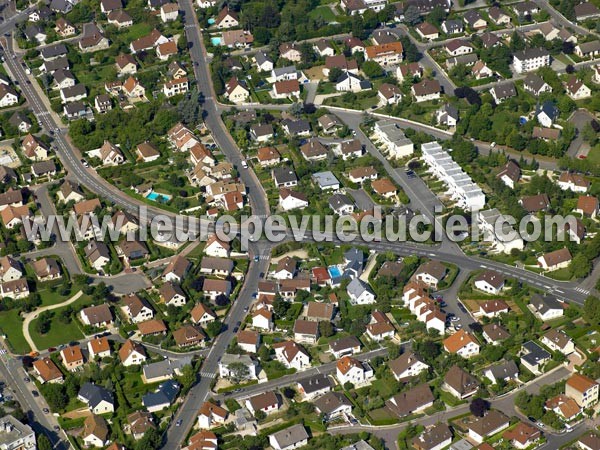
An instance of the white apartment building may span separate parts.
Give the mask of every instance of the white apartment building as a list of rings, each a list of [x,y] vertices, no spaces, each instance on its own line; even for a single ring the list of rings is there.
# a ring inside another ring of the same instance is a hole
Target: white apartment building
[[[421,148],[423,161],[430,167],[430,172],[441,181],[445,183],[448,189],[447,192],[459,207],[469,210],[481,210],[485,205],[485,195],[481,189],[462,169],[436,141],[422,144]]]
[[[535,71],[541,67],[550,65],[551,59],[549,52],[547,50],[540,48],[532,48],[514,53],[513,58],[513,64],[517,73],[521,73]]]
[[[414,150],[414,145],[411,140],[406,137],[402,130],[398,127],[394,121],[390,120],[383,120],[377,122],[374,127],[374,131],[375,135],[387,148],[389,155],[395,158],[402,158],[413,154]]]

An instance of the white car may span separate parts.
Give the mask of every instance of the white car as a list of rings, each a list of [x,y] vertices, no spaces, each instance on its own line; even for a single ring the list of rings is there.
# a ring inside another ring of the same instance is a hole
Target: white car
[[[246,160],[242,160],[242,162],[241,163],[243,168],[246,169],[248,168],[248,165]]]

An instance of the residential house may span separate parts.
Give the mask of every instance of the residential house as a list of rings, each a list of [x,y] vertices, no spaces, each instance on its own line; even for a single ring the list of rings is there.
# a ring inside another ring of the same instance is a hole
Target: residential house
[[[331,391],[333,384],[329,377],[325,374],[317,374],[307,378],[302,379],[297,382],[298,390],[305,401],[309,401],[326,393]]]
[[[464,22],[468,25],[470,29],[475,30],[481,30],[487,28],[487,23],[481,15],[477,9],[471,9],[463,14],[463,18]]]
[[[278,411],[281,405],[280,399],[277,394],[273,391],[268,391],[253,396],[248,398],[245,403],[246,407],[251,414],[256,415],[257,412],[260,411],[267,415]]]
[[[598,401],[599,395],[600,384],[596,381],[586,376],[579,373],[574,373],[567,381],[565,385],[565,395],[573,398],[580,407],[586,409],[595,406]]]
[[[388,317],[380,311],[376,310],[371,313],[371,319],[369,323],[366,328],[366,333],[370,339],[377,342],[382,340],[386,338],[393,338],[395,334],[395,328]]]
[[[511,23],[511,18],[504,10],[497,6],[493,6],[486,10],[490,19],[495,25],[507,25]]]
[[[358,278],[354,278],[347,286],[347,292],[349,296],[350,303],[354,305],[362,305],[371,304],[375,303],[375,295],[369,286],[369,285],[364,282]]]
[[[415,84],[411,87],[411,92],[414,97],[416,102],[420,102],[432,100],[440,98],[442,90],[440,85],[438,81],[436,80],[425,79]]]
[[[61,350],[60,354],[62,362],[66,369],[72,372],[78,371],[82,367],[84,363],[84,359],[83,354],[79,345],[73,345],[65,348]]]
[[[447,53],[451,56],[457,56],[472,53],[474,50],[473,46],[467,41],[463,39],[455,39],[445,44],[445,49]]]
[[[443,382],[443,388],[449,392],[458,399],[462,400],[475,394],[479,391],[480,384],[476,377],[475,377],[457,365],[453,365],[448,371],[444,377]]]
[[[153,419],[152,414],[142,411],[137,411],[127,416],[127,423],[126,430],[136,441],[141,439],[150,429],[157,429]]]
[[[198,425],[201,430],[210,429],[216,426],[219,426],[224,424],[228,416],[228,411],[212,402],[207,401],[202,404],[202,405],[198,413]]]
[[[356,337],[352,336],[349,336],[341,338],[329,342],[329,349],[336,360],[344,356],[350,356],[359,353],[361,349],[361,343]]]
[[[176,255],[171,259],[169,263],[165,268],[162,274],[162,280],[172,282],[181,283],[187,274],[191,266],[190,261],[186,258],[180,255]]]
[[[450,104],[446,103],[438,110],[435,113],[436,122],[440,125],[444,125],[451,128],[456,126],[459,119],[459,113],[457,108]]]
[[[569,355],[575,351],[575,344],[567,334],[562,330],[552,329],[543,336],[540,341],[553,352],[560,352],[565,355]]]
[[[525,78],[523,83],[523,87],[525,91],[529,92],[537,97],[546,92],[552,92],[552,87],[545,82],[539,75],[533,73],[529,73]]]
[[[499,295],[503,289],[505,284],[505,278],[500,273],[490,270],[485,270],[474,279],[474,284],[475,288],[483,292],[493,295]]]
[[[298,192],[292,191],[285,188],[279,189],[279,207],[284,211],[289,211],[295,209],[303,209],[309,205],[308,198],[306,195]]]
[[[142,401],[143,406],[150,412],[155,412],[163,410],[169,407],[177,398],[181,386],[173,380],[168,380],[160,385],[155,392],[151,392],[144,395],[143,394]]]
[[[274,349],[276,358],[287,368],[292,368],[298,370],[302,370],[310,366],[310,356],[305,349],[294,341],[285,341],[277,344],[273,344],[272,347]]]
[[[134,365],[140,365],[144,363],[147,359],[147,355],[145,349],[141,344],[128,339],[124,343],[119,350],[118,354],[122,364],[126,367]]]
[[[490,89],[490,92],[496,104],[500,104],[501,103],[509,98],[515,97],[517,94],[515,86],[511,81],[507,83],[497,84]]]
[[[593,219],[595,218],[598,212],[599,208],[599,202],[597,197],[593,196],[579,196],[577,201],[577,205],[573,212],[583,215],[581,216],[589,217]]]
[[[536,427],[526,424],[523,422],[519,422],[517,426],[504,432],[502,436],[505,440],[511,443],[516,449],[524,449],[532,447],[542,436],[541,431]]]
[[[574,100],[578,100],[591,97],[591,92],[590,88],[585,85],[582,80],[579,80],[576,76],[572,76],[565,82],[565,88],[568,96]]]
[[[99,304],[101,305],[87,307],[81,310],[80,315],[82,322],[87,325],[95,327],[105,327],[111,325],[113,321],[113,316],[111,310],[107,304]]]
[[[418,436],[412,439],[412,447],[417,450],[440,450],[447,447],[451,444],[453,435],[448,425],[442,423],[438,423],[427,428]]]
[[[111,351],[110,344],[107,337],[99,337],[97,336],[88,341],[87,347],[89,354],[90,359],[110,357],[111,355]]]
[[[223,7],[215,19],[214,26],[219,29],[223,29],[234,28],[239,26],[239,19],[237,13],[234,11],[230,10],[228,6]]]
[[[292,450],[306,445],[309,437],[307,432],[302,424],[297,424],[279,431],[270,435],[269,436],[269,445],[275,450]]]
[[[109,442],[109,437],[110,433],[108,425],[104,418],[95,414],[93,414],[85,418],[83,429],[80,435],[86,447],[105,447]]]
[[[422,22],[415,27],[416,32],[422,39],[431,40],[437,39],[439,36],[439,32],[437,28],[433,25],[427,22]],[[448,21],[445,21],[442,25],[442,30],[447,34],[451,34],[453,33],[448,33],[444,27]]]
[[[554,271],[559,269],[568,267],[572,259],[572,257],[567,247],[545,254],[537,258],[539,268],[540,267],[546,271]]]
[[[328,392],[315,400],[314,403],[317,413],[322,414],[326,421],[330,421],[339,418],[346,418],[352,413],[352,404],[343,392]]]
[[[430,366],[423,362],[419,355],[411,351],[406,351],[396,359],[389,361],[388,366],[397,381],[407,381],[423,372],[428,370]]]
[[[33,362],[33,370],[41,384],[50,383],[63,383],[64,380],[64,376],[56,364],[48,357],[43,357],[38,359]]]
[[[105,388],[89,382],[85,382],[81,387],[77,396],[78,399],[87,405],[90,410],[93,414],[105,414],[114,412],[115,404],[113,394]]]
[[[509,418],[502,413],[496,410],[490,410],[482,417],[477,417],[467,424],[466,427],[468,431],[468,435],[470,439],[479,444],[482,443],[485,438],[494,435],[507,428],[508,428],[510,423]]]
[[[201,303],[197,303],[191,311],[190,314],[192,322],[201,326],[206,327],[209,323],[213,322],[217,319],[217,315],[212,309],[205,305]]]
[[[590,182],[581,176],[581,175],[570,172],[562,172],[557,182],[558,186],[563,190],[570,190],[574,192],[584,193],[587,192],[590,187]]]
[[[519,372],[518,368],[516,364],[513,360],[508,360],[491,366],[484,370],[484,375],[494,384],[498,384],[499,381],[507,382],[514,381],[518,381]]]
[[[273,316],[272,312],[266,309],[262,308],[255,311],[252,316],[252,327],[268,331],[272,331],[273,327],[273,319],[272,321]]]
[[[539,123],[545,127],[551,127],[554,122],[558,119],[560,112],[556,106],[552,101],[545,101],[538,109],[536,112],[536,117]]]
[[[343,385],[348,382],[352,383],[355,386],[359,386],[369,382],[373,375],[373,370],[367,362],[362,362],[350,356],[343,356],[341,359],[337,360],[336,367],[336,377],[342,386]]]
[[[543,366],[551,359],[551,354],[532,341],[528,341],[522,345],[520,361],[522,365],[535,375],[541,375]]]
[[[176,344],[180,348],[184,348],[186,347],[203,345],[205,340],[208,339],[206,335],[199,326],[192,325],[188,324],[184,324],[183,326],[172,332],[173,338]]]
[[[137,323],[152,319],[154,316],[154,311],[148,302],[135,294],[126,295],[123,300],[124,303],[123,310],[129,319],[131,323]]]
[[[443,341],[444,350],[450,353],[457,354],[464,358],[469,358],[479,354],[480,346],[472,334],[462,329],[450,336]]]
[[[251,353],[257,353],[260,346],[261,335],[258,332],[250,330],[240,330],[237,334],[237,344],[240,348],[246,352]]]
[[[416,386],[408,390],[395,395],[390,400],[386,402],[386,406],[399,417],[405,417],[412,414],[417,414],[432,406],[433,405],[434,397],[429,386],[425,383]]]
[[[365,49],[365,60],[373,60],[382,66],[393,65],[401,63],[403,59],[403,47],[400,41],[393,42],[379,45],[367,46]]]
[[[509,160],[502,168],[496,176],[496,178],[500,179],[504,184],[514,190],[514,188],[520,179],[521,175],[521,171],[519,166],[512,160]]]

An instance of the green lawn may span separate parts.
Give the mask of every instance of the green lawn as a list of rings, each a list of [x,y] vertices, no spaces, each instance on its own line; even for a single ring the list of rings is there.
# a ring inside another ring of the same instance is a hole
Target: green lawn
[[[0,328],[3,334],[5,334],[12,350],[17,353],[22,354],[28,353],[31,350],[22,332],[22,319],[18,314],[17,310],[6,311],[0,312]]]
[[[600,144],[598,144],[590,149],[586,159],[589,163],[593,165],[600,166]]]
[[[37,318],[30,323],[30,333],[33,340],[37,347],[42,349],[50,347],[55,347],[59,345],[83,338],[84,335],[81,329],[81,324],[77,319],[73,319],[70,323],[66,324],[59,320],[60,313],[63,308],[59,308],[51,311],[54,313],[51,322],[50,330],[44,335],[39,334],[36,330]],[[69,305],[73,310],[78,311],[85,306],[91,304],[91,298],[83,294],[75,303]]]
[[[395,424],[399,422],[398,418],[390,415],[390,410],[384,407],[370,411],[368,414],[370,421],[373,425],[379,425],[379,426]]]
[[[559,269],[554,271],[548,272],[546,272],[546,276],[553,279],[561,281],[567,281],[571,280],[573,276],[569,268],[567,267],[568,268]]]
[[[331,22],[336,20],[336,16],[332,10],[329,6],[320,6],[309,12],[309,16],[313,18],[318,18],[318,17],[322,18],[326,22]]]

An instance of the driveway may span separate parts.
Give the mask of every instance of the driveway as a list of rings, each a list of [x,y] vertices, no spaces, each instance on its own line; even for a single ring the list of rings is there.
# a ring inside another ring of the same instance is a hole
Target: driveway
[[[471,272],[463,269],[464,270],[460,270],[453,283],[448,289],[436,292],[436,293],[442,296],[447,305],[444,309],[447,313],[452,313],[461,320],[450,323],[461,324],[464,329],[475,320],[468,312],[461,310],[459,306],[458,293],[460,288],[469,277]]]
[[[375,206],[375,204],[368,194],[362,189],[353,190],[348,188],[348,193],[352,196],[358,208],[362,211],[368,211],[372,210]]]
[[[589,143],[583,141],[582,132],[585,126],[595,117],[585,109],[579,109],[573,113],[569,119],[569,122],[573,124],[577,130],[577,134],[575,138],[571,143],[567,151],[569,157],[587,156],[590,149]]]

